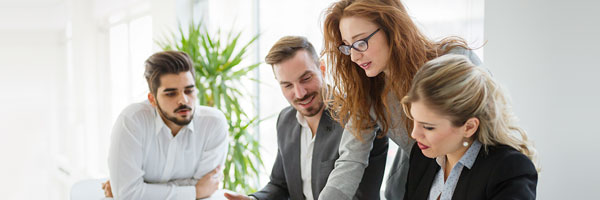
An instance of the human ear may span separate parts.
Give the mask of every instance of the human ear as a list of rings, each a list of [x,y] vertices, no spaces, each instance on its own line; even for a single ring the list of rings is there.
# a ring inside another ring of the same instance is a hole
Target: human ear
[[[480,122],[478,118],[472,117],[467,120],[463,126],[464,134],[465,134],[464,137],[468,138],[472,136],[478,129]]]
[[[154,96],[150,91],[147,96],[148,99],[152,106],[157,107],[157,105],[156,100]]]

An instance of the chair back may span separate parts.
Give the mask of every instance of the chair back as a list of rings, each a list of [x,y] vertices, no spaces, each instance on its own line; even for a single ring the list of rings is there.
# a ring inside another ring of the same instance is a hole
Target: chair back
[[[90,179],[82,180],[77,182],[71,187],[70,198],[72,200],[98,200],[113,199],[111,198],[105,198],[103,189],[102,188],[102,183],[103,183],[108,179],[104,178],[106,179]]]

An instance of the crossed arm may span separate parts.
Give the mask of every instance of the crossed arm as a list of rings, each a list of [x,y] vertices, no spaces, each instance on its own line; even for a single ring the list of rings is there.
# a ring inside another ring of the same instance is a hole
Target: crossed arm
[[[197,180],[192,178],[188,179],[179,179],[168,182],[167,185],[186,186],[194,186],[196,193],[196,198],[205,198],[209,196],[215,192],[218,188],[221,179],[219,178],[221,173],[221,167],[217,167],[217,168],[208,173],[201,178]],[[113,198],[112,189],[110,184],[110,180],[108,180],[102,184],[102,188],[104,191],[105,197]]]
[[[109,153],[109,168],[111,180],[103,185],[106,196],[113,196],[117,199],[191,199],[204,198],[213,194],[217,189],[222,177],[221,171],[221,167],[212,170],[204,168],[207,166],[219,166],[223,165],[227,152],[227,135],[228,126],[225,121],[211,129],[206,131],[214,133],[206,135],[207,140],[199,161],[204,167],[197,169],[194,176],[190,175],[190,179],[172,180],[165,183],[148,183],[144,178],[145,171],[142,166],[144,154],[143,149],[144,134],[136,134],[140,128],[138,124],[125,117],[122,119],[118,119],[113,130],[111,138],[111,145]]]

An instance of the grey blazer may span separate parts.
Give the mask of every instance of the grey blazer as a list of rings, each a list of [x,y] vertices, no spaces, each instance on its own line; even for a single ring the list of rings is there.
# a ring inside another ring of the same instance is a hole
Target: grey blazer
[[[305,199],[303,194],[300,167],[300,142],[301,126],[298,122],[296,116],[296,110],[291,106],[281,110],[277,123],[278,153],[271,174],[270,181],[266,186],[256,193],[249,195],[255,197],[260,200],[279,199]],[[329,111],[325,110],[321,117],[315,138],[312,161],[312,181],[311,185],[314,199],[318,199],[320,193],[326,183],[330,173],[333,170],[335,162],[339,156],[338,149],[343,131],[343,127],[331,118]],[[364,199],[375,200],[380,199],[380,189],[386,163],[388,146],[388,137],[373,140],[373,148],[370,154],[369,165],[366,169],[354,199]]]

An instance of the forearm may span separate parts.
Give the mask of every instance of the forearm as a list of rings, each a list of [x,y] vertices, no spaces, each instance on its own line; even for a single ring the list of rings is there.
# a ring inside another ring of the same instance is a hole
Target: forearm
[[[114,181],[112,190],[115,199],[137,199],[160,200],[168,199],[173,200],[183,200],[196,199],[196,190],[194,186],[177,186],[174,182],[162,183],[146,183],[124,184],[119,181]]]
[[[336,162],[334,170],[330,174],[326,185],[320,194],[319,199],[350,199],[354,196],[362,178],[365,169],[368,165],[368,161],[370,152],[373,147],[373,141],[375,138],[375,133],[372,132],[368,133],[363,133],[363,141],[359,141],[349,130],[348,125],[344,132],[340,143],[339,152],[340,156]]]
[[[177,179],[169,181],[169,183],[172,183],[176,185],[177,186],[195,186],[197,184],[198,180],[199,179],[191,178],[188,178],[184,179]]]

